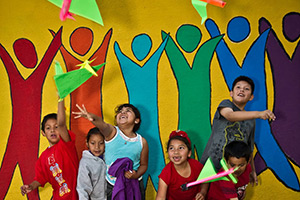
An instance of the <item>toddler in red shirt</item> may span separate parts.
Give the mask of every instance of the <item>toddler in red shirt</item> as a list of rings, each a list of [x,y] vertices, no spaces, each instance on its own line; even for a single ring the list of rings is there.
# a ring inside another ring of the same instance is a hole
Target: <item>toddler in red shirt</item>
[[[179,199],[192,200],[194,199],[199,200],[204,200],[207,190],[208,186],[207,182],[203,184],[194,186],[185,191],[182,190],[181,185],[189,182],[196,181],[203,167],[201,163],[194,159],[190,158],[191,154],[191,142],[186,132],[182,131],[174,131],[169,135],[169,140],[167,146],[168,155],[171,162],[166,165],[159,176],[159,182],[157,195],[155,200],[166,200],[164,199],[173,200]]]

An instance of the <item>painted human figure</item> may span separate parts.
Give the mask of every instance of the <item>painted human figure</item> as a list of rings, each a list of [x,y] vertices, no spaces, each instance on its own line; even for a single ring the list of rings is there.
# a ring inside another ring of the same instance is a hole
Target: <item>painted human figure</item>
[[[149,148],[149,160],[148,169],[144,176],[144,183],[147,183],[148,177],[151,177],[154,186],[157,190],[158,182],[158,176],[160,171],[165,166],[164,155],[160,138],[158,122],[157,81],[157,72],[158,64],[162,54],[168,38],[166,38],[155,51],[142,67],[131,59],[122,52],[117,42],[115,42],[114,47],[115,53],[119,62],[125,82],[128,92],[129,102],[137,107],[141,113],[143,121],[138,132],[147,140]],[[138,61],[143,61],[150,52],[152,46],[152,42],[150,38],[146,33],[135,36],[132,42],[132,50],[135,57]]]
[[[287,53],[272,27],[270,23],[264,18],[259,19],[259,31],[261,33],[267,29],[271,28],[266,46],[267,55],[273,72],[274,92],[275,99],[274,104],[274,112],[277,116],[276,123],[271,124],[273,134],[281,148],[291,161],[299,167],[300,163],[299,147],[300,137],[298,131],[300,128],[299,118],[300,108],[298,105],[298,100],[297,96],[300,91],[299,87],[300,83],[299,77],[300,73],[300,41],[297,42],[291,56]],[[291,43],[296,42],[300,36],[300,13],[292,12],[285,15],[282,22],[283,32],[284,37]],[[294,189],[299,190],[299,184],[295,173],[291,173],[286,176],[291,177],[286,181],[289,181],[288,185]],[[264,170],[264,166],[259,165],[260,170]],[[287,99],[289,103],[286,103]]]
[[[64,44],[61,45],[60,51],[64,60],[67,71],[79,69],[79,67],[75,65],[81,64],[85,60],[91,60],[96,59],[90,65],[92,66],[99,65],[105,62],[107,54],[109,44],[112,34],[112,29],[109,30],[104,37],[102,42],[97,49],[92,55],[87,56],[87,54],[92,47],[94,38],[92,30],[88,28],[84,27],[79,27],[73,31],[70,37],[70,45],[75,54],[78,54],[83,59],[79,59],[74,55],[66,49]],[[101,90],[104,67],[97,71],[97,77],[95,76],[92,77],[71,93],[70,98],[71,103],[70,110],[77,110],[76,104],[80,105],[84,105],[89,108],[89,111],[99,116],[102,116],[102,99]],[[81,158],[82,154],[81,152],[85,149],[85,142],[86,134],[92,126],[90,123],[83,119],[75,119],[71,117],[70,120],[70,128],[76,135],[76,146],[78,153],[78,157]],[[50,31],[53,36],[54,32],[51,30]]]
[[[267,29],[259,35],[259,36],[252,44],[247,52],[242,64],[241,68],[224,40],[221,40],[216,49],[217,57],[227,85],[230,87],[235,78],[241,75],[246,75],[252,79],[257,87],[254,92],[255,99],[247,104],[246,109],[250,111],[255,110],[267,110],[267,94],[265,68],[265,51],[266,43],[270,29]],[[255,141],[258,152],[266,164],[283,182],[287,183],[289,178],[287,174],[294,173],[288,161],[280,148],[271,132],[271,128],[267,120],[257,119],[256,122],[255,137]],[[227,36],[232,42],[239,43],[245,40],[250,33],[250,25],[247,19],[243,17],[235,17],[228,23],[227,30]],[[208,19],[205,24],[206,28],[211,36],[214,37],[220,34],[219,28],[213,20]],[[256,165],[263,160],[256,160]]]
[[[11,93],[12,111],[12,124],[7,144],[0,171],[1,180],[0,181],[1,188],[0,193],[0,199],[4,199],[11,183],[16,166],[19,165],[22,178],[24,183],[27,183],[33,180],[34,176],[34,167],[39,155],[40,123],[41,113],[42,91],[44,82],[48,71],[55,56],[61,45],[61,37],[62,29],[61,27],[51,42],[39,64],[36,50],[33,44],[30,40],[23,38],[16,40],[13,45],[14,52],[19,62],[26,68],[34,70],[26,80],[21,74],[12,58],[4,47],[0,43],[0,56],[8,75]],[[28,195],[28,199],[38,199],[38,191],[34,191]]]
[[[166,46],[165,50],[175,77],[177,82],[179,101],[178,99],[179,116],[178,129],[188,132],[192,142],[192,151],[194,154],[194,147],[196,147],[197,156],[201,158],[201,156],[211,133],[210,108],[211,91],[210,76],[210,65],[216,46],[223,36],[218,36],[207,41],[199,47],[202,36],[202,34],[198,27],[189,24],[185,24],[178,28],[176,35],[178,46],[172,38],[170,38]],[[183,53],[191,53],[195,52],[193,62],[190,66]],[[162,31],[162,37],[166,37],[166,33]]]

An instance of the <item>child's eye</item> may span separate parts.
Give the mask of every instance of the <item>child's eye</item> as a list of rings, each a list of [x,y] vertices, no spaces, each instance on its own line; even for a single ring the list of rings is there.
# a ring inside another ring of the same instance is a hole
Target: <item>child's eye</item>
[[[179,147],[180,150],[186,149],[183,147]]]
[[[169,150],[174,150],[174,147],[169,147]]]
[[[245,88],[245,90],[250,90],[250,88]]]

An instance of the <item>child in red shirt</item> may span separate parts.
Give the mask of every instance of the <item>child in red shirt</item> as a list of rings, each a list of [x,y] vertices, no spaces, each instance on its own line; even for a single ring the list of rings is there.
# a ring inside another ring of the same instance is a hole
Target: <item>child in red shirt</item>
[[[207,197],[208,200],[237,200],[244,199],[245,197],[246,188],[250,180],[249,176],[252,170],[249,162],[251,154],[251,150],[250,146],[245,143],[241,141],[234,141],[226,145],[224,152],[224,157],[229,168],[233,168],[240,167],[232,174],[237,178],[238,182],[235,184],[231,181],[218,181],[210,183],[209,191]]]
[[[64,102],[62,101],[58,103],[58,114],[53,113],[45,116],[42,122],[42,135],[46,137],[48,141],[50,146],[43,152],[36,163],[35,170],[35,177],[33,182],[28,185],[21,186],[21,191],[22,195],[24,195],[39,187],[39,186],[43,186],[48,182],[52,185],[53,191],[53,199],[78,200],[78,195],[76,189],[76,183],[79,163],[75,146],[75,136],[72,132],[67,130],[65,119]]]
[[[186,132],[182,131],[174,131],[170,134],[167,149],[170,161],[164,168],[159,176],[159,182],[157,195],[156,200],[164,199],[172,200],[181,199],[190,200],[195,199],[200,200],[204,200],[208,188],[208,184],[203,184],[192,187],[189,190],[185,191],[182,190],[181,185],[189,182],[196,181],[203,167],[201,163],[196,160],[189,158],[191,155],[191,143]]]

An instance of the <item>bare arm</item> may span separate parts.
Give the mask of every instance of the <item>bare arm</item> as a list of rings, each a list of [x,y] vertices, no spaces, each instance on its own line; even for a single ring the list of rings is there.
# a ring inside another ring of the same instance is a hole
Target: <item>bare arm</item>
[[[195,198],[197,200],[204,200],[206,196],[208,190],[209,184],[210,183],[202,183],[201,185],[201,189],[199,193],[198,192]]]
[[[260,118],[261,119],[268,119],[275,120],[276,117],[275,116],[273,112],[269,110],[261,111],[233,111],[232,108],[226,107],[222,107],[224,108],[220,108],[220,114],[229,121],[233,122],[238,121],[242,121],[247,120]]]
[[[168,186],[160,177],[159,180],[158,189],[157,193],[156,200],[165,200],[166,198],[167,190]]]
[[[84,105],[83,104],[81,108],[77,103],[76,106],[79,110],[78,112],[71,112],[76,115],[75,118],[78,118],[83,117],[87,119],[93,123],[101,132],[105,137],[106,140],[109,140],[115,135],[116,131],[116,130],[113,125],[110,124],[103,121],[103,119],[99,116],[96,115],[92,113],[87,112],[87,111]]]
[[[64,100],[58,102],[57,120],[58,130],[61,137],[65,142],[67,142],[71,141],[71,139],[67,129],[66,122],[65,108],[64,104]]]
[[[252,185],[253,186],[255,185],[253,184],[258,185],[258,181],[256,171],[253,157],[253,153],[252,152],[250,159],[250,163],[252,170],[250,174],[250,182]]]
[[[27,185],[25,185],[21,186],[21,193],[23,196],[28,193],[34,190],[40,186],[42,185],[37,181],[33,181],[31,184]]]
[[[149,153],[148,145],[146,139],[142,138],[143,148],[140,157],[140,165],[136,172],[135,171],[131,172],[128,171],[124,174],[126,178],[131,179],[137,179],[143,175],[146,171],[148,167],[148,151]]]

